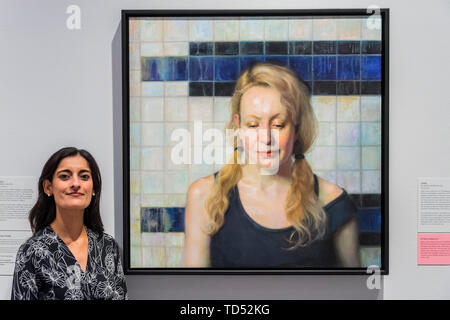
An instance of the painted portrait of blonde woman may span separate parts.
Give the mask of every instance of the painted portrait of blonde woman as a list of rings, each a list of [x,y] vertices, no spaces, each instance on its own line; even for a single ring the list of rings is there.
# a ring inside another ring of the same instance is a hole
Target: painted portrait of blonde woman
[[[231,116],[227,129],[240,130],[234,141],[234,161],[229,161],[219,171],[195,181],[188,187],[185,220],[185,240],[183,261],[184,267],[229,269],[238,268],[360,268],[357,215],[357,209],[345,189],[315,174],[304,155],[310,152],[318,132],[318,123],[311,104],[311,94],[307,87],[290,68],[269,63],[260,63],[248,68],[240,75],[231,99]]]

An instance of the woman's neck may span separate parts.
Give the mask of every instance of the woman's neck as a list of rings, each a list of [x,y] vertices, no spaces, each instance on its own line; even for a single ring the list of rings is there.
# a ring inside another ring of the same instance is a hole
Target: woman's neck
[[[286,163],[281,165],[276,173],[272,174],[268,174],[260,167],[256,165],[247,164],[242,166],[242,175],[241,180],[245,183],[251,184],[255,187],[259,189],[264,190],[270,189],[277,185],[287,185],[291,183],[292,175],[292,171],[293,167],[291,163]]]
[[[83,215],[84,217],[84,210],[70,210],[62,209],[57,207],[55,220],[50,224],[52,228],[55,232],[64,242],[68,243],[75,241],[80,237],[83,232],[84,228]]]

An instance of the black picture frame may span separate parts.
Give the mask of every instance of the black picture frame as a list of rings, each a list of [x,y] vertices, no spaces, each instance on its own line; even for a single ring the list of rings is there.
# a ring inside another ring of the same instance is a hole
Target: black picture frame
[[[323,17],[360,16],[367,17],[377,13],[381,18],[381,84],[380,88],[381,102],[381,193],[380,197],[381,207],[381,231],[377,237],[381,248],[379,274],[384,275],[389,275],[389,238],[388,234],[389,226],[389,160],[389,42],[389,8],[382,8],[378,10],[356,9],[329,9],[307,10],[122,10],[121,23],[122,59],[122,91],[123,177],[123,247],[124,273],[131,275],[180,274],[256,274],[279,275],[283,274],[310,275],[367,275],[367,268],[327,268],[271,269],[254,268],[250,269],[224,269],[220,270],[208,268],[139,268],[131,267],[130,249],[131,245],[130,236],[130,163],[130,73],[129,38],[129,22],[131,18],[184,17],[284,17],[300,16]]]

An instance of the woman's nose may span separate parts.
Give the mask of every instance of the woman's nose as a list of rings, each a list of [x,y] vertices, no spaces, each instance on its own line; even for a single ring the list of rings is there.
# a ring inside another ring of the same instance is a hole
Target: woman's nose
[[[259,142],[263,144],[267,144],[267,145],[271,143],[271,128],[269,127],[263,127],[258,130],[258,138]]]
[[[74,176],[72,180],[72,187],[77,189],[80,188],[80,181],[78,177]]]

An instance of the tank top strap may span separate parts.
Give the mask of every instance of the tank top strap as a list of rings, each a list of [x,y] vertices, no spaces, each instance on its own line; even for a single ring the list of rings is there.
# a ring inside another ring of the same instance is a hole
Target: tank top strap
[[[314,179],[314,190],[317,197],[319,196],[319,188],[318,179],[316,175],[314,174],[313,173]]]

